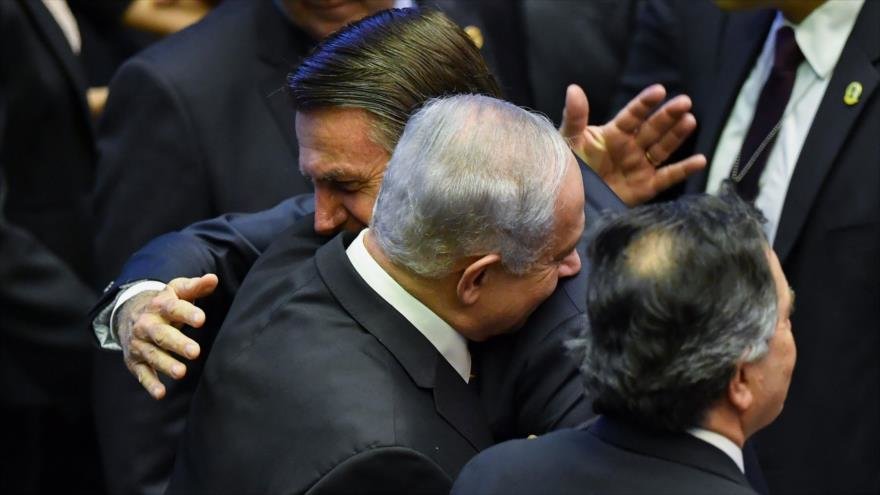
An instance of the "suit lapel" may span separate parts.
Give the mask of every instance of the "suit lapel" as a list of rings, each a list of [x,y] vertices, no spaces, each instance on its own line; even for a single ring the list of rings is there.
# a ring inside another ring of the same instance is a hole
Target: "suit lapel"
[[[435,382],[433,392],[436,410],[451,426],[461,433],[476,450],[480,451],[492,445],[493,441],[489,431],[488,421],[482,405],[473,388],[466,384],[445,359],[439,358],[436,362]]]
[[[53,55],[58,61],[71,86],[86,122],[87,128],[92,132],[92,123],[89,117],[90,113],[85,99],[85,95],[88,88],[88,82],[79,60],[73,52],[68,41],[52,15],[39,0],[26,0],[20,2],[23,7],[32,19]]]
[[[763,45],[770,25],[775,15],[775,11],[761,11],[759,12],[730,14],[725,16],[714,71],[715,77],[708,76],[702,79],[702,87],[696,92],[702,95],[701,101],[710,102],[698,117],[700,127],[696,145],[696,152],[705,154],[710,163],[718,140],[742,86],[748,76]],[[686,191],[696,193],[704,191],[708,176],[708,169],[704,169],[688,181]]]
[[[314,44],[313,40],[290,23],[271,1],[255,1],[253,7],[256,11],[253,20],[256,24],[253,29],[258,35],[258,54],[260,75],[258,79],[258,89],[261,98],[276,122],[295,159],[299,152],[294,130],[294,112],[288,93],[287,76],[296,69],[301,61]]]
[[[349,314],[384,346],[395,358],[419,387],[432,389],[437,412],[477,450],[481,450],[492,444],[485,412],[477,396],[422,334],[384,300],[375,293],[354,270],[345,253],[345,246],[353,239],[352,235],[339,235],[317,252],[316,261],[319,273],[329,289]]]
[[[863,6],[838,62],[802,148],[786,195],[774,247],[780,259],[783,263],[797,240],[823,182],[833,165],[849,134],[878,85],[880,74],[874,64],[880,57],[880,34],[876,23],[880,15],[880,4],[868,0]],[[858,103],[851,106],[844,104],[843,96],[848,85],[856,80],[864,87]]]

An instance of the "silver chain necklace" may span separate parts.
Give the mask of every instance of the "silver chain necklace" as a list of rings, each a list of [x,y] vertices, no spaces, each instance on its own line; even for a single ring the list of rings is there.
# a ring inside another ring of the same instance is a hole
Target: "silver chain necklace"
[[[797,98],[790,100],[795,102],[787,108],[774,126],[768,133],[756,149],[751,155],[742,170],[739,169],[741,158],[741,151],[737,154],[731,171],[729,177],[733,182],[738,184],[747,174],[763,151],[780,131],[783,122],[787,116],[797,108],[801,104],[803,99],[811,88],[820,80],[816,77],[801,91]]]
[[[763,151],[769,143],[778,133],[781,127],[782,122],[786,116],[784,113],[783,115],[755,150],[741,171],[740,172],[739,167],[741,156],[741,152],[737,154],[730,174],[730,178],[734,183],[738,183],[744,178]]]

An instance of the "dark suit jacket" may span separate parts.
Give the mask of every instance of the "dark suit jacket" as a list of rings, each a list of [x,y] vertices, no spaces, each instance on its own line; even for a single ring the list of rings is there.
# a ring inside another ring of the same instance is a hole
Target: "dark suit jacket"
[[[478,451],[493,442],[479,399],[427,339],[368,286],[349,263],[344,247],[354,237],[340,235],[318,250],[313,260],[298,264],[299,230],[309,237],[312,229],[300,223],[282,235],[252,268],[215,343],[193,403],[188,423],[169,486],[168,493],[447,493],[459,469]]]
[[[5,427],[0,445],[0,491],[7,493],[46,493],[63,492],[100,493],[102,484],[90,406],[90,339],[80,330],[95,296],[88,283],[92,270],[93,223],[88,199],[93,179],[95,154],[92,125],[85,101],[86,82],[79,62],[52,15],[39,0],[10,0],[0,2],[0,386],[5,390],[0,400],[0,420]]]
[[[1,402],[22,405],[44,405],[64,396],[84,406],[87,402],[81,388],[88,378],[88,342],[80,330],[94,296],[88,285],[92,260],[92,219],[87,198],[91,189],[95,154],[91,121],[84,99],[86,84],[79,63],[53,17],[40,2],[14,0],[0,3],[0,380],[7,392]],[[44,365],[51,360],[57,366],[50,370]]]
[[[506,100],[543,112],[555,122],[560,123],[566,88],[571,83],[581,84],[590,98],[590,122],[603,123],[612,116],[611,100],[626,59],[637,6],[642,0],[428,0],[422,3],[437,6],[460,25],[480,27],[484,43],[481,52],[501,84]]]
[[[558,431],[534,440],[515,440],[495,446],[478,455],[462,471],[452,490],[453,495],[487,494],[582,494],[586,493],[631,495],[644,494],[755,494],[738,467],[725,453],[708,443],[684,433],[665,433],[644,430],[623,422],[600,416],[594,423],[571,430]]]
[[[776,422],[755,436],[760,459],[772,493],[855,493],[880,491],[880,358],[880,232],[880,91],[876,90],[880,75],[880,2],[866,1],[842,53],[798,159],[785,200],[774,246],[790,283],[797,294],[797,308],[792,320],[799,355],[785,409]],[[692,96],[699,126],[696,138],[684,152],[699,151],[711,156],[732,106],[766,38],[774,11],[756,11],[724,14],[708,2],[653,1],[645,11],[624,78],[629,94],[646,82],[663,82],[672,94],[683,92]],[[843,103],[845,88],[855,80],[864,86],[858,104],[850,106]],[[690,191],[701,191],[707,174],[699,175],[688,184]]]

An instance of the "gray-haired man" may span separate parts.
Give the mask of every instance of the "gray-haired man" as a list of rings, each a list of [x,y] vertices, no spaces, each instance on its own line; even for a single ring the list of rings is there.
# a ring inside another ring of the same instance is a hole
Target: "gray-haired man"
[[[377,493],[447,493],[462,464],[493,442],[482,406],[467,384],[472,372],[467,340],[480,341],[521,326],[531,312],[554,291],[559,278],[576,274],[582,265],[575,249],[584,227],[584,196],[580,171],[565,141],[548,120],[491,97],[464,95],[431,101],[409,121],[389,163],[369,228],[356,236],[342,234],[320,249],[313,260],[294,268],[286,264],[298,245],[293,234],[281,239],[258,262],[240,291],[217,339],[194,401],[188,426],[168,491],[322,493],[358,492]]]
[[[720,197],[702,196],[640,208],[613,219],[599,231],[590,249],[591,272],[587,300],[590,324],[579,343],[586,350],[582,368],[595,410],[602,415],[595,423],[578,429],[550,434],[537,441],[511,441],[483,453],[464,469],[453,493],[515,494],[592,492],[614,494],[693,493],[754,493],[744,475],[742,447],[747,438],[774,420],[781,412],[792,374],[796,353],[789,319],[794,301],[777,257],[766,242],[757,213],[727,188]]]

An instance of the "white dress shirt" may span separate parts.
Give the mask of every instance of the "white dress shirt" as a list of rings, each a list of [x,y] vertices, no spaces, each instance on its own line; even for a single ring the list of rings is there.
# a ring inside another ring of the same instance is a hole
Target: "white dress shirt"
[[[745,473],[743,456],[741,448],[728,438],[722,435],[712,431],[700,428],[692,428],[687,430],[687,433],[714,446],[726,454],[737,465],[741,472]]]
[[[364,229],[345,251],[355,270],[370,287],[414,326],[427,339],[466,382],[470,380],[471,360],[466,339],[442,319],[398,284],[375,260],[368,252],[364,243],[364,238],[369,229]]]
[[[773,65],[776,30],[785,25],[792,27],[799,47],[806,58],[798,68],[790,99],[783,114],[782,123],[775,143],[769,151],[766,166],[759,180],[759,192],[755,204],[768,220],[764,230],[770,242],[774,241],[788,187],[801,150],[836,65],[862,6],[865,0],[828,0],[797,25],[791,23],[778,13],[772,25],[762,51],[748,78],[742,87],[722,133],[710,165],[706,192],[716,194],[722,181],[728,177],[750,126],[761,91]],[[751,157],[740,157],[740,163],[747,163]]]

